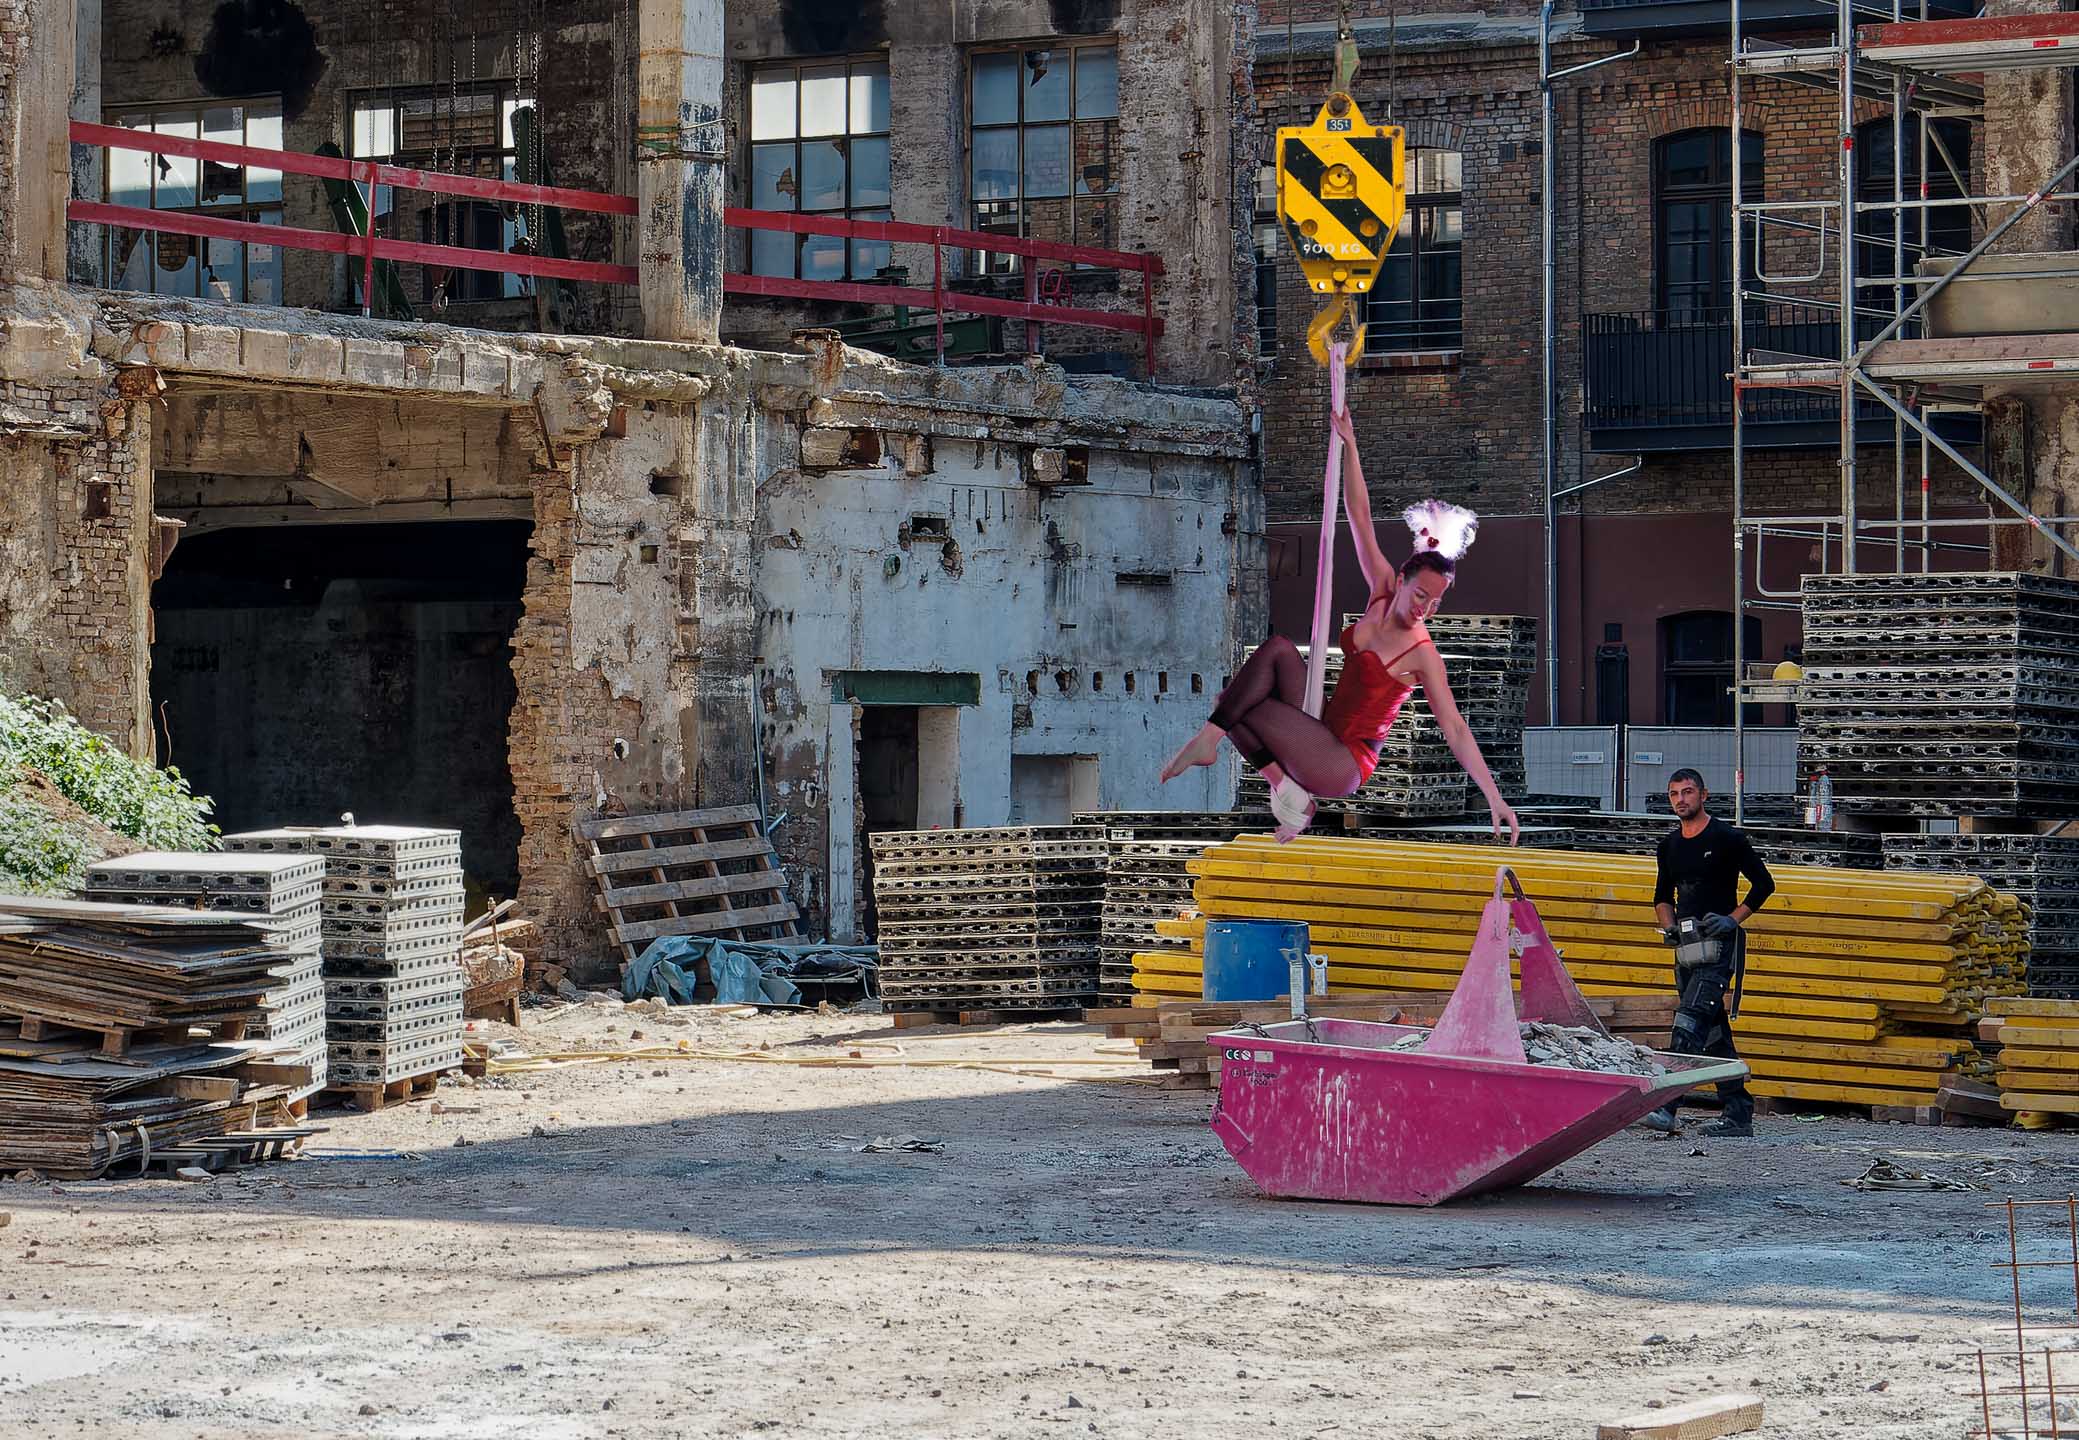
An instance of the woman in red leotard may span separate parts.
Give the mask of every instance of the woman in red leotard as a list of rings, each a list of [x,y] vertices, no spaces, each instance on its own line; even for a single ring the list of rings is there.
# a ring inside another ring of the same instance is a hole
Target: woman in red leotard
[[[1452,751],[1487,799],[1497,838],[1505,826],[1514,845],[1520,834],[1519,820],[1501,796],[1466,722],[1456,709],[1443,664],[1425,628],[1455,578],[1456,558],[1470,544],[1478,519],[1467,511],[1430,500],[1405,512],[1418,549],[1397,571],[1386,558],[1376,538],[1362,481],[1346,471],[1346,503],[1358,556],[1372,596],[1362,618],[1342,631],[1343,673],[1319,720],[1305,711],[1306,661],[1292,641],[1277,635],[1256,650],[1220,696],[1209,721],[1171,760],[1160,778],[1166,782],[1193,766],[1212,764],[1225,738],[1269,780],[1281,840],[1303,831],[1315,812],[1312,796],[1342,797],[1358,790],[1376,767],[1383,742],[1409,694],[1421,687]]]

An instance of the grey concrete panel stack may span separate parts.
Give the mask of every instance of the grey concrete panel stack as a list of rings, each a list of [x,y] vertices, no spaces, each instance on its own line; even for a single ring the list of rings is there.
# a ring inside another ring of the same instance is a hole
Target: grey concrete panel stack
[[[1158,922],[1170,920],[1194,905],[1194,878],[1186,867],[1217,840],[1140,840],[1129,831],[1114,831],[1110,840],[1102,912],[1099,998],[1106,1004],[1129,1005],[1135,992],[1133,957],[1137,952],[1171,949],[1189,950],[1189,940],[1158,934]]]
[[[2030,906],[2030,951],[2026,975],[2030,994],[2060,998],[2079,997],[2079,837],[2019,833],[1935,834],[1903,833],[1882,836],[1886,869],[1973,875]]]
[[[1765,862],[1773,867],[1789,865],[1878,870],[1885,864],[1878,834],[1819,831],[1800,826],[1751,824],[1742,827]],[[1676,822],[1670,813],[1608,812],[1567,812],[1562,819],[1571,836],[1563,842],[1536,842],[1562,848],[1599,853],[1651,855]]]
[[[459,962],[464,900],[459,831],[395,826],[359,826],[265,831],[226,837],[226,847],[245,853],[298,853],[318,855],[324,861],[321,943],[332,1088],[374,1087],[459,1066],[466,978]]]
[[[190,852],[146,852],[96,863],[86,876],[86,897],[97,902],[193,907],[266,919],[283,956],[265,1001],[266,1017],[256,1037],[279,1041],[290,1048],[283,1061],[311,1067],[312,1081],[288,1094],[292,1102],[324,1089],[328,1081],[325,999],[320,958],[323,861],[312,856]]]
[[[1844,813],[2039,818],[2079,816],[2079,582],[2018,573],[1805,576],[1803,586],[1805,675],[1798,707],[1800,768],[1827,771],[1836,808]]]
[[[1085,1008],[1097,997],[1101,919],[1107,858],[1105,831],[1099,826],[1045,826],[885,833],[871,835],[883,998],[890,1012]]]

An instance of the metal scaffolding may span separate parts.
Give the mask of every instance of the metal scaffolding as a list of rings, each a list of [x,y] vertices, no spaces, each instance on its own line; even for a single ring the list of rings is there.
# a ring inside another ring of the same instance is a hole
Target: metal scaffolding
[[[1795,699],[1780,682],[1749,678],[1744,629],[1750,609],[1798,607],[1797,592],[1768,590],[1760,559],[1768,537],[1818,539],[1824,569],[1837,554],[1841,572],[1908,570],[1911,551],[1925,573],[1937,548],[1964,548],[1936,536],[1951,523],[1931,518],[1930,465],[1933,452],[1951,460],[2006,511],[1970,525],[2028,524],[2073,563],[2079,553],[2053,526],[2066,517],[2039,517],[1933,428],[1937,412],[1978,409],[1985,385],[2017,380],[2039,383],[2079,375],[2079,334],[1934,338],[1924,323],[1930,303],[1953,283],[2079,277],[2079,264],[2069,270],[1988,274],[1970,270],[2022,217],[2044,202],[2079,199],[2066,185],[2079,170],[2079,155],[2045,158],[2041,179],[2028,195],[1973,195],[1968,160],[1960,165],[1942,138],[1939,121],[1984,122],[1983,86],[1959,77],[2013,69],[2079,65],[2079,13],[1929,21],[1926,0],[1831,0],[1833,33],[1825,45],[1782,45],[1747,33],[1741,0],[1730,0],[1730,90],[1733,307],[1733,708],[1736,819],[1745,811],[1745,706]],[[1750,390],[1829,390],[1838,397],[1841,501],[1836,515],[1752,516],[1746,510],[1745,397]],[[1775,201],[1746,195],[1741,169],[1747,86],[1760,77],[1829,89],[1839,98],[1834,197]],[[1748,347],[1749,306],[1785,301],[1826,307],[1839,317],[1836,356],[1791,355]],[[1888,107],[1892,142],[1889,198],[1864,198],[1873,186],[1857,174],[1857,104]],[[1857,470],[1860,449],[1883,440],[1868,433],[1880,423],[1893,448],[1894,510],[1889,520],[1858,517]],[[1771,277],[1749,261],[1772,231],[1817,238],[1818,261],[1809,273]],[[1960,209],[1972,216],[1976,241],[1963,251],[1935,242],[1936,212]],[[1836,298],[1772,292],[1771,285],[1825,284],[1829,231],[1835,241]],[[1881,245],[1889,249],[1889,274],[1863,275],[1861,262]],[[1932,195],[1930,161],[1949,177],[1954,194]],[[1919,477],[1919,517],[1908,516],[1908,476]],[[1908,173],[1906,130],[1910,119],[1915,163]],[[1749,537],[1753,539],[1754,584],[1748,583]],[[1877,413],[1859,421],[1858,410],[1873,404]],[[1864,564],[1873,550],[1890,564]]]

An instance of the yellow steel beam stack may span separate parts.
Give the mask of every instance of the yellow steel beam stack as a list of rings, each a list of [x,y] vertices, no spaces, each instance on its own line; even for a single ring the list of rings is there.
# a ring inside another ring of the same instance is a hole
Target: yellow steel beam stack
[[[1775,897],[1749,924],[1745,1001],[1736,1029],[1759,1095],[1884,1105],[1933,1104],[1941,1082],[1972,1050],[1966,1031],[1989,997],[2019,991],[2026,958],[2025,911],[1972,877],[1782,866]],[[1314,949],[1329,958],[1328,985],[1337,990],[1448,990],[1457,982],[1501,858],[1492,848],[1411,842],[1304,839],[1285,847],[1261,836],[1214,847],[1190,866],[1199,916],[1159,927],[1191,941],[1192,949],[1135,956],[1136,987],[1145,1002],[1203,994],[1203,918],[1279,918],[1308,921]],[[1673,990],[1672,952],[1660,937],[1651,904],[1656,867],[1650,858],[1525,849],[1508,855],[1578,984],[1589,995]]]
[[[1989,1003],[1985,1028],[1999,1043],[1997,1078],[2002,1108],[2020,1114],[2079,1115],[2079,1000],[2001,998]]]

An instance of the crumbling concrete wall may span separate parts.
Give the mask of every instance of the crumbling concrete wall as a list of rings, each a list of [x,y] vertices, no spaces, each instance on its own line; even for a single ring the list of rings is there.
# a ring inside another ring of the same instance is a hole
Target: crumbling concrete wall
[[[65,201],[70,189],[71,162],[68,133],[74,80],[75,22],[71,0],[0,0],[0,279],[66,278]]]
[[[1987,456],[1992,476],[2039,515],[2079,515],[2079,401],[2062,392],[1988,387],[1986,393]],[[2070,70],[2046,66],[1985,75],[1985,184],[1990,194],[2029,194],[2041,188],[2073,150],[2075,141],[2074,84]],[[2041,204],[2014,224],[1995,245],[1994,251],[2008,255],[2068,250],[2074,238],[2074,208],[2066,203]],[[2036,527],[2006,526],[1993,531],[1993,568],[2069,573],[2068,562]],[[1993,0],[1988,12],[2000,16],[2055,13],[2067,8],[2058,0]],[[2068,540],[2079,534],[2079,527],[2060,527]]]

